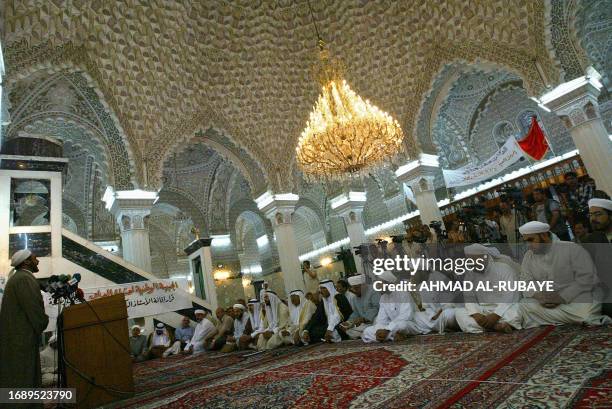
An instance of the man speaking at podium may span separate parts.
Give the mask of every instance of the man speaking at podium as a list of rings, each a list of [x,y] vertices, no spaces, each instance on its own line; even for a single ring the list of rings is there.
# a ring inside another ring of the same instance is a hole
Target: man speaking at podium
[[[45,312],[39,284],[33,274],[38,272],[38,259],[28,248],[15,252],[11,260],[12,269],[10,273],[5,288],[0,311],[0,388],[40,388],[42,384],[41,366],[39,352],[40,337],[48,323],[48,318]]]

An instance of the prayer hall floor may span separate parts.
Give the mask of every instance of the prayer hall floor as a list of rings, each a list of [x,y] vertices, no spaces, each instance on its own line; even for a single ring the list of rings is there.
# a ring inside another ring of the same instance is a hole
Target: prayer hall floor
[[[191,357],[174,357],[137,364],[133,369],[137,396],[106,407],[123,408],[393,408],[612,408],[612,327],[588,328],[565,326],[561,327],[544,327],[504,334],[491,333],[481,334],[454,333],[413,337],[401,343],[370,344],[354,341],[297,348],[292,347],[256,354],[250,351],[229,354],[207,353]]]

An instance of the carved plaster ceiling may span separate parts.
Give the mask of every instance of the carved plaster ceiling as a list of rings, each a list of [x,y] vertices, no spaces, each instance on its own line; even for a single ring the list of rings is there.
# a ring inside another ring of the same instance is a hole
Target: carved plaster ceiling
[[[140,180],[146,163],[149,184],[159,186],[164,159],[177,143],[190,138],[201,128],[213,127],[221,130],[260,164],[273,189],[291,188],[290,176],[295,144],[318,93],[318,88],[310,74],[315,58],[315,37],[306,2],[249,0],[192,2],[127,0],[118,2],[61,0],[49,2],[13,0],[4,2],[4,36],[9,83],[41,66],[78,66],[90,75],[119,121],[132,149]],[[538,61],[550,83],[557,83],[559,75],[545,45],[544,1],[520,0],[450,0],[438,2],[421,0],[364,2],[338,1],[313,2],[314,15],[333,54],[347,64],[346,78],[359,93],[399,119],[406,135],[409,153],[414,153],[414,126],[419,108],[436,74],[445,64],[459,60],[471,63],[478,61],[494,63],[520,75],[528,92],[533,95],[539,94],[543,85],[533,61]]]

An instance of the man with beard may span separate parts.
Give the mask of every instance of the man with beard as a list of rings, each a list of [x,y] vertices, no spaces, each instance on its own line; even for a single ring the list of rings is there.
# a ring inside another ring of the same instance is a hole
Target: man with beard
[[[226,344],[222,347],[221,352],[227,353],[239,349],[247,349],[251,339],[250,335],[252,331],[252,327],[249,314],[246,311],[246,307],[240,303],[235,303],[232,308],[232,315],[234,319],[234,333],[226,338]]]
[[[45,313],[43,301],[39,284],[33,274],[39,271],[37,258],[29,249],[23,249],[15,253],[11,259],[11,266],[15,268],[9,274],[9,278],[6,284],[0,312],[0,388],[40,388],[42,384],[42,377],[40,356],[39,352],[40,338],[48,323],[48,317]],[[38,405],[32,405],[28,407],[43,407],[42,403]],[[7,405],[3,407],[14,407]]]
[[[197,354],[203,352],[205,343],[217,333],[217,330],[211,321],[207,317],[207,311],[199,309],[194,311],[196,320],[198,323],[194,329],[194,333],[190,341],[185,346],[183,350],[183,354]]]
[[[365,275],[356,275],[348,278],[348,283],[350,286],[350,292],[354,295],[349,301],[353,311],[346,321],[341,324],[341,325],[350,339],[356,339],[360,338],[365,328],[373,323],[379,309],[380,295],[366,284]]]
[[[267,328],[264,331],[258,338],[257,345],[257,349],[261,351],[275,349],[283,344],[281,333],[289,328],[289,312],[287,307],[273,290],[266,290],[263,294],[264,305],[265,313],[268,324]]]
[[[603,289],[605,293],[602,306],[602,313],[612,318],[612,211],[612,200],[596,198],[588,202],[590,221],[593,232],[587,236],[583,241],[583,245],[589,252],[596,266],[600,281],[604,284],[605,288]]]
[[[352,313],[352,309],[349,302],[344,294],[338,293],[332,280],[324,280],[320,282],[320,293],[327,322],[327,328],[323,336],[323,340],[328,343],[333,342],[339,342],[343,339],[349,339],[344,330],[340,325]]]
[[[524,257],[521,268],[521,281],[528,282],[553,281],[554,291],[523,291],[524,299],[519,306],[524,328],[530,328],[542,325],[583,324],[600,325],[610,321],[601,315],[601,289],[593,261],[586,250],[572,242],[558,241],[552,242],[549,224],[533,221],[520,226],[519,230],[529,248]]]

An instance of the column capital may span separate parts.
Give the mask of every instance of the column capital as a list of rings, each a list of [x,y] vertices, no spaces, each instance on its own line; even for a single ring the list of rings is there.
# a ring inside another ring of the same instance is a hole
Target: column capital
[[[271,191],[267,191],[255,199],[258,208],[272,223],[273,227],[285,224],[292,224],[292,215],[295,210],[295,206],[299,199],[298,195],[291,193],[272,193]]]
[[[365,191],[346,191],[330,199],[331,210],[337,215],[344,218],[345,223],[361,223],[361,216],[367,199],[367,195]]]
[[[421,153],[418,158],[399,167],[395,172],[396,177],[400,183],[406,183],[412,189],[415,194],[422,191],[434,190],[434,180],[439,171],[439,165],[438,156],[429,154]]]
[[[570,129],[577,126],[600,117],[597,99],[600,93],[602,86],[599,74],[593,71],[589,74],[559,85],[556,88],[540,97],[540,102],[549,109],[559,116],[566,128]]]
[[[139,229],[146,229],[144,218],[150,214],[152,207],[158,199],[158,193],[154,191],[133,190],[129,191],[114,191],[113,186],[108,186],[102,199],[106,204],[106,209],[110,211],[115,217],[117,222],[120,226],[121,232]]]

